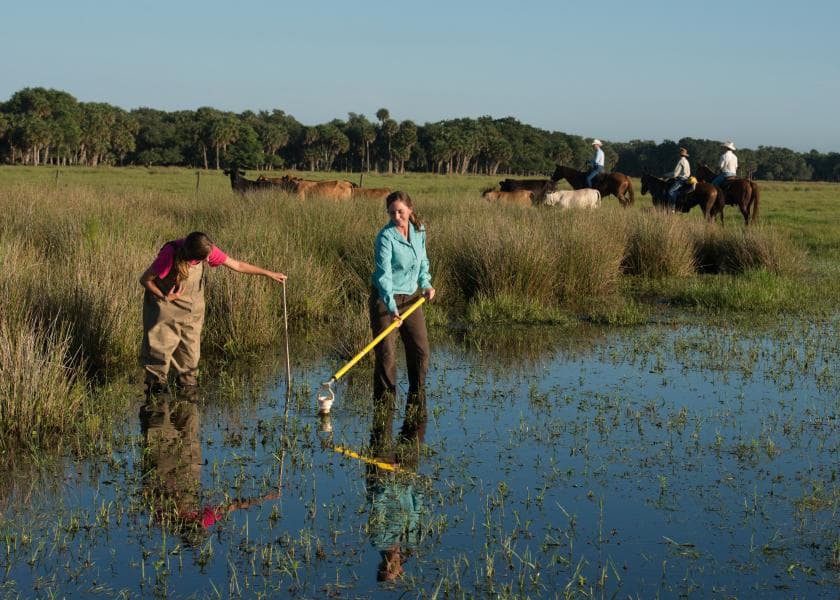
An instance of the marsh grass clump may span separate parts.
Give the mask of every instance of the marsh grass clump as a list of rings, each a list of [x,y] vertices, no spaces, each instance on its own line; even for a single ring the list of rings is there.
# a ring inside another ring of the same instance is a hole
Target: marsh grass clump
[[[447,260],[457,278],[449,285],[458,285],[465,301],[481,303],[481,310],[473,310],[473,316],[494,312],[499,316],[509,313],[520,321],[527,314],[545,313],[560,308],[576,308],[587,304],[591,298],[609,295],[615,292],[620,278],[620,267],[624,244],[620,222],[609,216],[605,219],[588,213],[552,211],[519,211],[516,220],[509,219],[504,210],[493,214],[455,232],[456,239],[447,250],[454,254]],[[506,309],[517,304],[523,308],[513,313]],[[499,298],[499,307],[491,310],[490,303]]]
[[[606,297],[594,303],[588,312],[587,317],[591,322],[604,325],[617,326],[641,325],[649,321],[651,311],[648,307],[633,299],[616,294],[610,297]]]
[[[594,211],[577,211],[555,212],[552,219],[547,220],[547,225],[552,228],[556,243],[554,251],[557,258],[560,283],[557,299],[571,307],[577,309],[589,307],[593,299],[605,298],[617,293],[621,277],[621,266],[626,240],[622,221],[624,217],[618,209],[598,213]]]
[[[626,273],[652,278],[673,277],[687,277],[695,272],[695,262],[690,227],[682,220],[660,211],[649,213],[639,213],[627,221],[627,239],[625,255],[622,265]]]
[[[694,242],[694,250],[699,272],[739,274],[754,270],[765,270],[776,275],[798,275],[804,271],[804,254],[790,242],[788,238],[775,229],[758,227],[741,229],[705,228],[697,232]]]
[[[110,237],[95,248],[80,246],[68,254],[68,262],[55,270],[58,276],[49,278],[42,283],[42,295],[36,289],[32,291],[33,307],[44,319],[54,319],[66,325],[71,338],[74,353],[82,358],[92,372],[119,372],[132,363],[136,356],[140,341],[140,331],[138,331],[140,292],[133,266],[141,268],[132,245],[114,237]]]
[[[72,339],[67,327],[55,322],[43,322],[29,314],[6,310],[0,319],[0,447],[5,451],[18,445],[35,449],[52,434],[59,434],[71,429],[73,421],[67,416],[80,412],[86,399],[86,390],[77,368],[79,364],[72,352]]]
[[[795,280],[773,274],[765,270],[753,270],[738,276],[730,275],[705,276],[693,279],[683,286],[674,289],[670,296],[670,301],[675,305],[696,307],[716,311],[731,311],[760,315],[775,314],[785,311],[794,311],[801,302],[802,290]]]
[[[486,299],[501,295],[516,296],[547,304],[554,300],[560,283],[557,276],[557,262],[553,244],[544,227],[539,227],[534,221],[514,227],[505,222],[499,214],[460,231],[456,246],[458,254],[454,257],[453,266],[459,276],[461,291],[468,301],[480,296]]]
[[[515,296],[504,293],[496,294],[490,298],[483,293],[479,293],[468,306],[466,316],[468,322],[476,324],[495,324],[506,323],[570,325],[574,318],[554,304],[544,304],[526,297]]]

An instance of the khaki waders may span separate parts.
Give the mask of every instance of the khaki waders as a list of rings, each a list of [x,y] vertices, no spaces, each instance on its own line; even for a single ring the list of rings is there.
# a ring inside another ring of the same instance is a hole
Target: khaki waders
[[[147,290],[144,295],[143,310],[144,335],[141,350],[141,359],[145,372],[145,381],[150,390],[155,386],[166,386],[170,366],[176,371],[178,383],[183,386],[196,386],[200,349],[200,341],[205,312],[204,283],[205,262],[190,267],[188,280],[181,282],[182,292],[177,299],[170,301],[160,300]],[[156,282],[162,293],[166,294],[175,286],[176,269],[174,264],[169,273],[163,280],[157,278]]]

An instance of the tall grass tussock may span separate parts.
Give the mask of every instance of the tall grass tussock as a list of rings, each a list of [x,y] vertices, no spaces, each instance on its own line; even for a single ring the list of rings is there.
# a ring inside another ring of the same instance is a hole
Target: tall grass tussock
[[[73,354],[71,337],[66,327],[55,322],[45,323],[27,313],[17,314],[6,310],[0,322],[0,434],[0,451],[5,452],[21,446],[37,450],[46,436],[63,433],[73,427],[72,416],[81,412],[88,395],[80,371],[75,366],[76,360]]]

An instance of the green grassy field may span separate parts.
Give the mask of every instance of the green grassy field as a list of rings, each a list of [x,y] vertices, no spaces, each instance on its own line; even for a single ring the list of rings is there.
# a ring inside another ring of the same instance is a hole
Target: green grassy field
[[[816,262],[836,260],[840,257],[840,222],[835,213],[840,205],[840,185],[820,182],[769,182],[761,181],[762,199],[759,220],[761,224],[777,226],[788,231],[793,239],[809,251]],[[122,193],[129,190],[157,193],[195,193],[197,184],[201,193],[229,190],[229,180],[220,172],[173,168],[150,168],[138,167],[116,168],[57,168],[4,166],[0,168],[0,186],[47,184],[63,186],[88,186],[92,189]],[[497,183],[506,176],[440,176],[409,173],[404,175],[363,174],[364,187],[387,187],[406,190],[418,199],[445,198],[478,192]],[[299,176],[316,179],[347,179],[359,184],[360,173],[321,173],[297,172]],[[635,179],[636,202],[632,210],[645,210],[651,206],[650,196],[641,196],[639,182]],[[726,207],[728,225],[739,225],[741,217],[736,207]],[[254,179],[258,174],[252,171],[247,176]],[[605,204],[616,203],[612,197]],[[560,188],[568,186],[562,181]]]
[[[141,288],[137,280],[163,243],[197,229],[205,231],[231,256],[287,273],[290,319],[299,332],[326,327],[333,329],[333,350],[344,354],[369,336],[365,304],[372,264],[372,238],[387,219],[383,205],[368,201],[342,203],[267,193],[242,198],[231,191],[228,179],[218,172],[135,168],[64,169],[1,167],[0,172],[0,301],[0,370],[3,438],[35,446],[40,438],[75,427],[62,398],[73,399],[69,412],[86,414],[85,427],[94,431],[102,419],[102,408],[91,408],[93,386],[118,388],[134,370],[140,338]],[[407,175],[364,175],[364,186],[407,190],[428,226],[430,258],[438,300],[427,310],[431,326],[477,326],[490,323],[553,324],[571,328],[582,321],[627,325],[656,320],[737,319],[747,323],[782,318],[787,314],[836,317],[840,287],[840,226],[834,212],[840,204],[840,185],[764,183],[758,226],[745,231],[738,211],[728,207],[726,227],[706,226],[698,212],[668,217],[652,210],[650,198],[637,193],[635,206],[624,211],[611,196],[597,212],[577,212],[489,205],[478,194],[503,177]],[[220,269],[210,277],[204,353],[236,358],[277,342],[283,329],[279,290],[262,278],[242,277]],[[313,178],[347,177],[358,183],[359,174],[316,174]]]

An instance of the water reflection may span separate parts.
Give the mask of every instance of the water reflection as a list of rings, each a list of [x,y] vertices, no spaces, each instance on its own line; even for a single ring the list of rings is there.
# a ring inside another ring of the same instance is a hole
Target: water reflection
[[[400,468],[395,474],[371,464],[367,465],[365,477],[367,498],[369,508],[368,531],[372,545],[380,553],[380,561],[377,567],[377,581],[393,581],[403,575],[405,563],[414,552],[422,538],[421,522],[425,511],[425,499],[416,477],[422,445],[424,441],[428,419],[425,398],[421,395],[411,395],[408,400],[405,417],[396,444],[392,444],[393,406],[393,397],[383,402],[375,409],[371,430],[371,451],[379,460],[396,463]]]
[[[604,341],[608,330],[600,327],[579,324],[573,327],[551,326],[540,327],[528,326],[488,326],[448,331],[446,336],[439,341],[448,349],[454,349],[472,363],[479,364],[488,371],[498,375],[514,371],[528,371],[540,364],[552,359],[559,354],[568,360],[588,355]]]
[[[133,596],[146,595],[159,573],[166,576],[170,596],[213,596],[220,581],[250,582],[243,596],[357,597],[393,596],[437,588],[457,597],[497,595],[544,598],[560,588],[581,596],[711,596],[720,589],[732,596],[780,595],[823,598],[837,588],[838,347],[835,324],[806,328],[783,323],[784,331],[740,331],[727,327],[671,325],[614,331],[600,343],[601,328],[564,337],[532,329],[533,346],[523,332],[487,329],[437,340],[428,392],[429,427],[422,405],[403,422],[400,403],[374,414],[369,361],[347,375],[330,419],[324,418],[319,429],[355,449],[338,457],[332,441],[323,451],[311,443],[316,387],[336,361],[328,356],[295,373],[298,384],[286,426],[283,386],[252,391],[246,369],[231,365],[211,380],[198,407],[171,402],[143,408],[143,497],[136,490],[134,436],[128,436],[112,460],[60,461],[35,484],[23,479],[40,473],[3,457],[16,477],[0,474],[0,528],[9,545],[0,554],[0,589],[16,596],[78,595],[104,584]],[[283,481],[284,506],[276,515],[228,513],[245,502],[220,504],[229,494],[263,494],[276,480],[278,447],[288,470]],[[201,528],[206,509],[214,538],[179,558],[167,528]],[[167,563],[153,574],[134,557],[164,558]],[[266,388],[283,379],[280,360],[276,374],[254,384]],[[73,567],[73,578],[55,576]]]
[[[142,465],[143,494],[150,507],[155,523],[182,537],[185,544],[194,546],[206,537],[211,526],[224,517],[228,513],[279,497],[279,493],[274,491],[259,497],[238,499],[220,504],[202,504],[201,478],[203,463],[200,435],[200,410],[193,401],[161,398],[150,398],[140,409],[140,422],[144,445]]]

